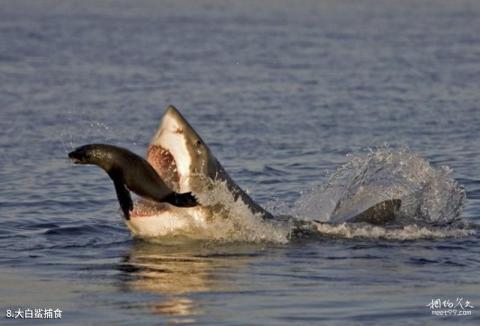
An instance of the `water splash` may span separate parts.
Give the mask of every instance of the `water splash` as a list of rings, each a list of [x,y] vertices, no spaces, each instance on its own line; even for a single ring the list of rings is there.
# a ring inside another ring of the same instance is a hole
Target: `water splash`
[[[219,240],[256,242],[265,242],[288,243],[293,224],[288,221],[267,221],[263,219],[260,213],[254,214],[241,198],[236,198],[228,188],[226,182],[218,180],[213,181],[208,178],[205,189],[210,190],[195,194],[201,205],[214,208],[214,212],[208,227],[209,236],[214,239]]]
[[[214,240],[225,242],[264,242],[287,243],[291,237],[295,238],[314,235],[330,237],[405,240],[471,236],[476,233],[476,228],[462,222],[461,215],[465,197],[465,191],[451,176],[451,171],[448,167],[434,168],[426,161],[407,149],[394,150],[387,147],[373,150],[364,155],[350,155],[348,162],[337,169],[329,178],[325,185],[302,196],[295,205],[292,217],[277,218],[273,221],[263,220],[260,214],[254,214],[240,198],[236,198],[227,186],[226,182],[205,178],[201,187],[202,191],[195,194],[200,204],[211,211],[205,224],[191,224],[184,229],[178,229],[168,236],[186,236],[197,239]],[[396,218],[401,223],[385,226],[375,226],[363,223],[347,223],[349,219],[378,203],[390,199],[402,199],[402,204]]]
[[[452,171],[447,167],[434,168],[428,162],[406,148],[394,150],[386,146],[371,151],[365,155],[348,155],[348,162],[337,169],[329,178],[326,184],[303,195],[296,203],[294,209],[294,215],[306,219],[313,219],[327,222],[342,223],[374,205],[380,202],[391,199],[401,199],[402,203],[397,220],[405,224],[422,223],[429,225],[446,225],[460,220],[465,200],[465,190],[451,177]]]
[[[86,143],[108,143],[110,140],[115,138],[115,134],[119,131],[114,130],[108,123],[100,121],[101,120],[92,119],[88,113],[80,109],[76,111],[68,110],[65,118],[67,123],[65,123],[59,133],[60,139],[63,145],[64,152],[67,153],[77,147]]]
[[[152,242],[156,242],[155,238],[170,239],[189,239],[228,242],[244,242],[259,243],[263,242],[288,243],[292,226],[290,221],[264,221],[260,213],[256,214],[239,198],[235,198],[234,194],[229,190],[226,182],[217,180],[213,181],[207,178],[203,178],[202,192],[194,193],[201,206],[189,208],[180,208],[161,203],[155,203],[141,199],[136,200],[134,212],[132,212],[133,220],[133,233]],[[151,222],[152,227],[147,230],[142,224],[146,225]],[[172,223],[166,223],[166,219],[171,219]]]

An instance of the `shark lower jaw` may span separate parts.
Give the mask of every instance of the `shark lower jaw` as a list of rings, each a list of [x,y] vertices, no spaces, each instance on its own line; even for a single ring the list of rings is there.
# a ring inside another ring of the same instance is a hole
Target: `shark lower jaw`
[[[131,212],[130,219],[125,221],[128,227],[134,236],[145,238],[172,235],[184,235],[193,230],[207,228],[213,214],[211,208],[200,204],[190,207],[178,207],[166,202],[157,202],[141,198],[134,202],[134,208]]]
[[[208,226],[208,212],[203,208],[199,206],[186,208],[175,207],[167,203],[162,203],[151,210],[140,210],[136,208],[132,213],[130,220],[125,221],[128,227],[131,231],[133,235],[143,238],[148,238],[172,235],[183,235],[195,229],[201,228],[203,229]]]

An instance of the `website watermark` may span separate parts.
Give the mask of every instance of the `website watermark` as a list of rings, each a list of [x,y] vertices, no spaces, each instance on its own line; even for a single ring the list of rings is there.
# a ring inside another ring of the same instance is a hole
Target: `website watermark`
[[[58,308],[55,309],[51,308],[27,308],[23,309],[19,308],[17,309],[7,309],[5,313],[5,317],[9,319],[62,319],[62,311]]]
[[[426,306],[430,308],[432,315],[437,316],[471,316],[473,311],[474,307],[471,302],[467,299],[457,297],[455,300],[446,299],[440,298],[435,298],[430,301]]]

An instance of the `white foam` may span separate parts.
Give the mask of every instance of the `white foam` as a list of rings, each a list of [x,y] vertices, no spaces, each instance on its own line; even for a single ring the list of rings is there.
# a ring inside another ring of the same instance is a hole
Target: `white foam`
[[[319,223],[313,222],[317,229],[320,235],[325,235],[349,239],[356,238],[373,239],[396,240],[411,240],[428,239],[451,238],[460,238],[475,235],[476,231],[470,228],[444,227],[432,227],[412,225],[391,229],[378,226],[363,224],[353,224],[343,223],[336,225],[331,225],[323,223]]]

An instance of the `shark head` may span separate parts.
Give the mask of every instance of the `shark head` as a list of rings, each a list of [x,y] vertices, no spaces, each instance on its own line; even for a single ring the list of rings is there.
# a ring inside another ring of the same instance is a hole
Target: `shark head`
[[[215,178],[216,174],[223,171],[223,169],[199,135],[175,107],[169,106],[166,110],[154,135],[147,149],[147,160],[169,188],[176,192],[181,193],[191,192],[197,194],[205,190],[205,181]],[[127,223],[133,233],[142,236],[155,236],[173,233],[187,230],[193,227],[203,227],[211,214],[211,209],[200,205],[193,207],[178,207],[165,203],[155,204],[141,202],[136,203],[136,208],[132,214],[132,219]]]
[[[224,171],[208,147],[199,135],[175,107],[169,106],[165,112],[158,128],[149,145],[147,152],[147,159],[157,172],[170,188],[177,192],[197,192],[202,191],[203,184],[202,180],[221,178],[224,173]]]
[[[209,191],[215,187],[215,181],[220,181],[232,195],[233,200],[241,200],[252,213],[259,213],[264,217],[271,218],[270,214],[253,201],[229,176],[200,136],[175,107],[169,106],[164,113],[158,128],[151,140],[147,150],[147,160],[169,188],[178,193],[185,193],[190,192],[198,198],[207,195]],[[214,214],[222,211],[221,215],[229,210],[228,206],[221,203],[209,204],[203,204],[200,200],[200,204],[194,207],[178,207],[165,203],[135,210],[132,214],[132,218],[127,223],[133,233],[142,236],[154,236],[168,234],[178,230],[182,231],[193,227],[200,228],[207,227],[208,221]]]

